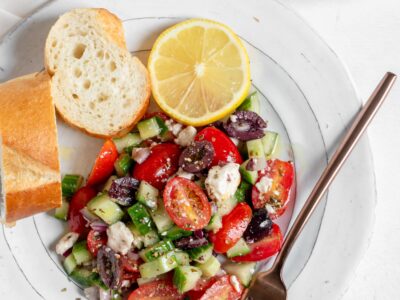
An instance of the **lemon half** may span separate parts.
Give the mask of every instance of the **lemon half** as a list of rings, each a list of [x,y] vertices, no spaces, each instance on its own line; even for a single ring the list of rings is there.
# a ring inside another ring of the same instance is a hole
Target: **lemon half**
[[[160,107],[170,116],[187,125],[200,126],[208,124],[219,119],[232,112],[243,100],[247,96],[250,86],[250,66],[247,51],[238,36],[227,26],[211,20],[203,19],[190,19],[170,27],[161,34],[156,41],[150,54],[148,65],[151,80],[153,96]]]

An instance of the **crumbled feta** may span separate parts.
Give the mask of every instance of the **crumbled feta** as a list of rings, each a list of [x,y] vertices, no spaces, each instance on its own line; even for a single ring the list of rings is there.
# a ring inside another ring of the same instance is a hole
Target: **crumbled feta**
[[[183,125],[174,121],[175,120],[170,119],[166,121],[165,122],[166,127],[167,125],[168,130],[172,132],[174,136],[178,136],[179,133],[182,129]]]
[[[234,195],[240,183],[241,178],[239,170],[240,165],[235,163],[228,163],[222,166],[215,166],[210,169],[207,177],[205,181],[206,190],[210,198],[217,201],[225,201]]]
[[[180,167],[176,174],[176,176],[184,178],[191,180],[195,179],[194,178],[194,174],[193,174],[185,171],[181,168]]]
[[[139,148],[133,148],[132,151],[132,159],[136,161],[136,162],[140,164],[144,162],[147,159],[151,152],[149,148],[143,148],[137,147]]]
[[[275,214],[276,212],[275,208],[271,205],[267,203],[265,206],[266,209],[269,214]]]
[[[62,255],[68,250],[73,247],[74,243],[78,240],[79,236],[79,234],[73,232],[69,232],[60,239],[56,246],[56,253],[60,255]]]
[[[261,194],[264,194],[268,192],[272,185],[273,181],[270,177],[266,176],[263,176],[255,185],[258,190]]]
[[[234,146],[238,146],[239,144],[239,140],[237,138],[231,137],[230,136],[230,140],[236,145]]]
[[[107,232],[108,239],[107,244],[108,248],[109,247],[116,252],[120,253],[124,255],[127,254],[131,247],[134,238],[131,232],[126,226],[123,222],[118,222],[108,227]]]
[[[241,290],[241,285],[237,277],[238,276],[232,275],[230,277],[230,282],[231,284],[237,292],[240,292]]]
[[[236,115],[232,114],[230,117],[231,122],[235,123],[236,121],[237,123],[238,117]]]
[[[184,147],[189,145],[194,139],[197,133],[196,127],[190,126],[186,127],[186,128],[179,132],[178,137],[174,140],[176,144],[177,144]]]

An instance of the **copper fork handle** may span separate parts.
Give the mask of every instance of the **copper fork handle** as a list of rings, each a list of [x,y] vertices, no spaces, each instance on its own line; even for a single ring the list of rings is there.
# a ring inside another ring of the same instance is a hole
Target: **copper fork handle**
[[[290,230],[287,235],[280,251],[276,259],[272,268],[280,271],[291,249],[297,238],[324,194],[337,174],[339,170],[348,157],[354,147],[373,118],[396,80],[396,75],[390,72],[387,72],[356,118],[353,122],[351,127],[334,154],[308,198]]]

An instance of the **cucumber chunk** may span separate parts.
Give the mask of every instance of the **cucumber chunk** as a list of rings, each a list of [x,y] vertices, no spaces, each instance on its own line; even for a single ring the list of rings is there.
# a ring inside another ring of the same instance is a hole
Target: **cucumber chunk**
[[[172,270],[178,266],[175,256],[173,251],[170,252],[160,257],[153,261],[145,263],[139,266],[139,271],[141,275],[142,278],[152,278],[158,276],[158,275],[166,273]]]
[[[213,246],[212,244],[209,244],[202,246],[191,249],[187,251],[191,259],[199,263],[204,263],[212,256]]]
[[[68,212],[69,208],[69,204],[64,197],[63,197],[61,206],[55,209],[54,214],[54,216],[58,219],[66,221],[67,219]]]
[[[168,230],[161,233],[160,235],[165,238],[174,241],[172,240],[176,240],[182,237],[186,237],[191,235],[194,233],[191,231],[187,231],[178,227],[178,226],[175,225],[169,229]]]
[[[117,176],[113,175],[111,176],[110,176],[106,183],[104,185],[102,191],[104,193],[108,193],[108,192],[110,189],[114,180],[118,178]]]
[[[241,239],[232,247],[226,253],[228,258],[232,258],[232,257],[244,255],[250,253],[251,250],[250,249],[246,242],[245,242],[243,238],[239,238]]]
[[[142,140],[139,134],[137,133],[129,133],[123,137],[119,138],[113,138],[113,141],[116,147],[118,152],[121,153],[127,148],[131,148],[140,144]]]
[[[242,110],[251,111],[255,112],[259,114],[260,112],[260,104],[257,92],[256,91],[252,93],[246,98],[245,99],[239,107],[238,110]]]
[[[196,265],[202,272],[204,277],[212,277],[216,275],[219,271],[221,267],[221,265],[217,258],[215,256],[211,256],[204,264],[196,263]]]
[[[162,198],[158,199],[157,209],[154,211],[150,211],[150,213],[159,233],[165,232],[166,231],[170,229],[174,224],[173,222],[166,211],[164,205]]]
[[[249,160],[247,160],[243,162],[240,167],[239,170],[243,179],[249,183],[253,185],[255,184],[258,178],[258,172],[256,171],[250,171],[246,169]]]
[[[199,268],[191,266],[181,266],[177,268],[176,268],[174,272],[173,281],[174,284],[177,288],[180,293],[184,293],[194,288],[195,287],[197,282],[200,278],[202,274],[201,270]]]
[[[122,153],[115,162],[114,165],[114,167],[118,176],[121,177],[126,176],[129,172],[129,171],[133,164],[133,160],[131,159],[130,155],[126,153]]]
[[[150,262],[167,253],[176,248],[172,242],[173,241],[166,240],[158,243],[154,245],[139,252],[140,257],[146,262]]]
[[[153,245],[159,241],[159,239],[158,235],[154,230],[150,231],[144,235],[141,235],[137,228],[136,228],[134,224],[130,223],[126,225],[130,230],[131,231],[134,238],[133,242],[133,246],[137,249],[141,249],[144,247],[148,247]]]
[[[98,274],[90,271],[86,269],[82,268],[76,268],[69,276],[77,283],[83,286],[84,287],[88,287],[94,285],[98,277]]]
[[[250,283],[253,275],[255,271],[256,263],[252,262],[248,263],[236,263],[228,261],[227,262],[223,264],[223,269],[229,274],[237,276],[240,282],[247,288]]]
[[[144,246],[147,247],[151,246],[158,242],[160,239],[156,231],[153,230],[145,234],[143,238]]]
[[[264,150],[264,146],[262,140],[263,139],[253,139],[255,140],[250,140],[246,142],[249,158],[264,157],[265,157]]]
[[[93,213],[99,217],[105,222],[110,225],[115,223],[123,217],[124,213],[120,207],[114,202],[110,198],[107,194],[102,194],[97,196],[91,200],[87,205],[88,210]]]
[[[80,265],[89,261],[92,259],[92,255],[91,254],[88,250],[86,241],[82,241],[77,243],[73,246],[72,253],[72,254],[74,257],[77,265]]]
[[[218,202],[217,203],[218,213],[221,217],[222,216],[229,214],[237,204],[238,203],[234,195],[224,201]]]
[[[247,201],[246,200],[246,197],[249,191],[252,187],[252,185],[243,180],[240,184],[237,190],[234,195],[235,198],[238,203]]]
[[[77,263],[75,259],[73,254],[71,252],[65,259],[63,263],[63,266],[65,270],[68,275],[72,273],[75,268],[77,267]]]
[[[150,278],[141,278],[143,277],[137,278],[137,283],[139,286],[140,288],[140,286],[150,282],[152,282],[156,280],[164,279],[165,277],[165,275],[161,275],[156,277]]]
[[[136,199],[147,207],[153,210],[157,209],[159,192],[158,189],[157,189],[145,181],[141,181],[136,195]]]
[[[175,257],[177,261],[178,264],[182,266],[187,265],[189,265],[190,261],[189,253],[188,255],[186,252],[180,251],[175,250]]]
[[[137,127],[139,131],[140,135],[140,136],[143,140],[154,137],[156,136],[165,134],[168,130],[168,129],[164,122],[160,117],[156,116],[142,121],[137,124]]]
[[[61,183],[62,189],[62,195],[65,197],[70,197],[79,189],[83,182],[83,177],[80,175],[70,174],[66,174],[63,178]]]
[[[141,235],[144,235],[153,230],[153,222],[149,214],[144,205],[140,203],[136,203],[128,209],[128,213],[132,220],[136,228],[137,228]]]
[[[209,223],[205,228],[206,230],[216,232],[221,228],[222,228],[222,217],[217,213],[212,216]]]
[[[262,139],[262,143],[263,143],[265,157],[266,159],[270,159],[277,147],[279,137],[278,133],[270,131],[267,131]]]

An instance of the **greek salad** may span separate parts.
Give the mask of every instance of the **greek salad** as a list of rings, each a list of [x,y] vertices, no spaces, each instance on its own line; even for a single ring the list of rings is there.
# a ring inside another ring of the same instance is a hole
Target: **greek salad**
[[[272,158],[279,139],[278,134],[266,129],[267,123],[259,114],[260,104],[256,93],[251,93],[238,109],[225,119],[201,128],[183,125],[159,112],[146,115],[137,125],[135,129],[123,137],[105,141],[84,187],[82,175],[65,174],[62,181],[63,205],[55,211],[55,217],[68,222],[69,232],[56,244],[56,251],[62,258],[65,271],[71,279],[83,287],[87,299],[226,299],[230,300],[239,299],[244,289],[249,285],[256,268],[256,263],[269,258],[278,252],[282,243],[282,234],[278,225],[273,222],[285,212],[294,179],[294,163]]]

